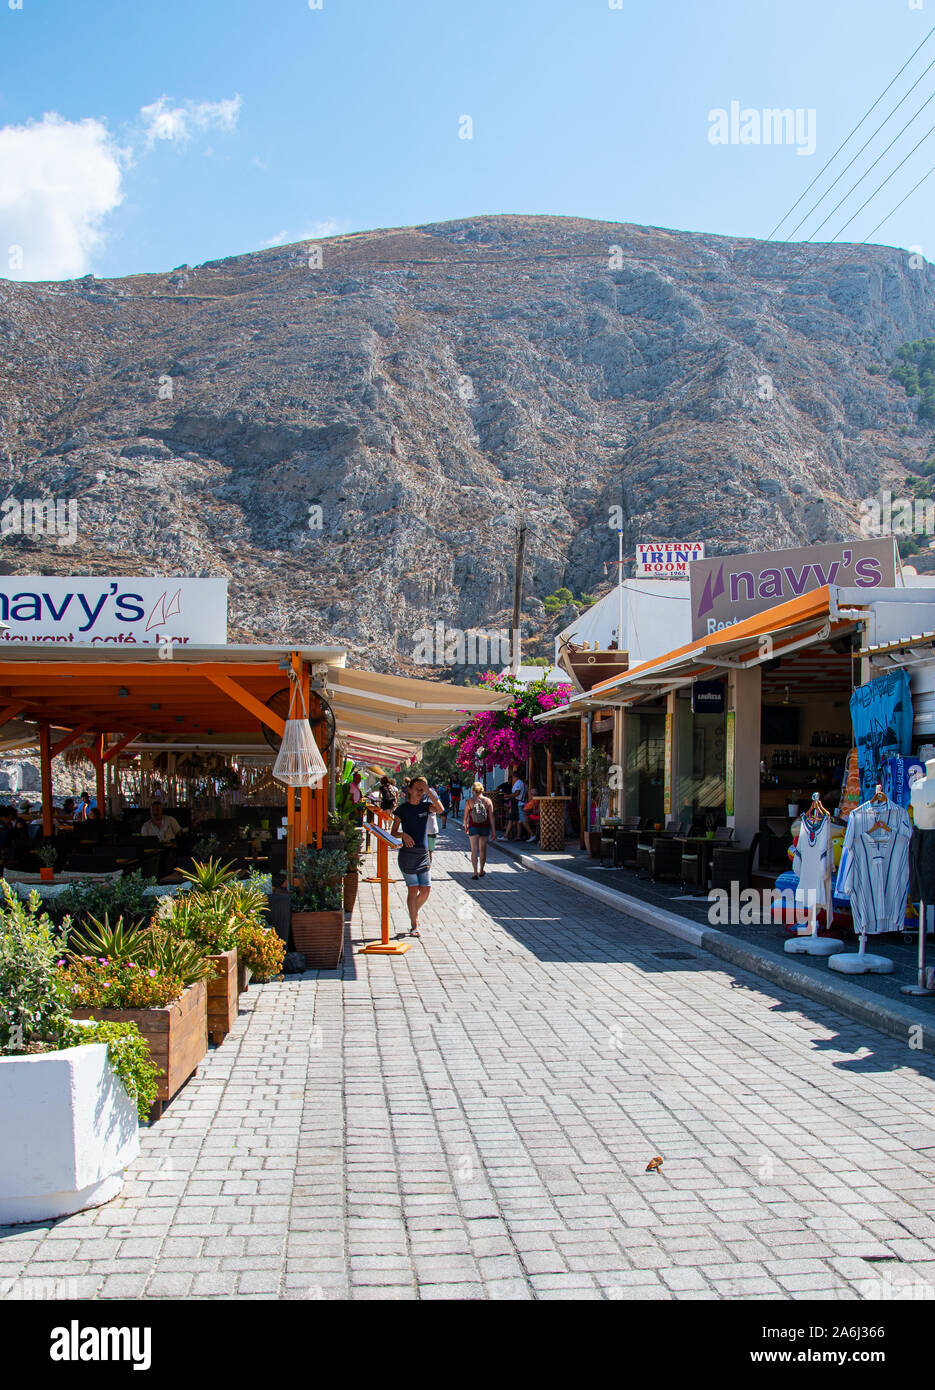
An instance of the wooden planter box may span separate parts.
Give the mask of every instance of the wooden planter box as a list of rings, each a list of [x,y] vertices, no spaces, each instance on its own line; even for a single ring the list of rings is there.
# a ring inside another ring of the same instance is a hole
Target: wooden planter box
[[[74,1018],[93,1018],[104,1021],[134,1022],[148,1045],[151,1055],[159,1070],[157,1100],[151,1116],[157,1119],[164,1102],[171,1098],[196,1070],[207,1051],[207,989],[204,980],[184,989],[179,999],[164,1007],[147,1009],[125,1010],[107,1008],[77,1009],[72,1011]]]
[[[239,978],[237,949],[233,948],[208,958],[215,964],[216,974],[207,980],[207,1026],[210,1040],[219,1046],[231,1030],[238,1014]]]
[[[304,954],[308,969],[335,969],[343,959],[344,941],[344,913],[342,909],[313,912],[293,912],[291,922],[295,950]]]
[[[343,907],[345,913],[352,913],[357,900],[359,885],[359,870],[351,870],[346,873],[343,880]]]

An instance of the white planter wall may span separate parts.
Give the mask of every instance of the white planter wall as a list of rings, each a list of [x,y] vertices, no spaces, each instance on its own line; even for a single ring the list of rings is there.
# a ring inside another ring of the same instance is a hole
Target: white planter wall
[[[95,1043],[37,1056],[0,1057],[0,1225],[36,1221],[63,1216],[111,1200],[123,1186],[125,1168],[139,1153],[137,1109],[109,1064],[106,1044]]]

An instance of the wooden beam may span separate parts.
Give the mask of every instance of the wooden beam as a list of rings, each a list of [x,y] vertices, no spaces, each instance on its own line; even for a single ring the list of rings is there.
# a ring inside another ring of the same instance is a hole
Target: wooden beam
[[[207,679],[230,698],[276,732],[282,738],[285,732],[285,721],[271,710],[251,693],[239,685],[226,674],[206,672]]]
[[[98,811],[101,819],[105,818],[107,813],[106,802],[106,796],[104,746],[105,735],[99,731],[95,736],[92,754],[92,760],[95,766],[96,774],[96,796]]]
[[[0,728],[12,719],[16,718],[22,709],[22,701],[18,703],[13,703],[8,705],[0,710]]]
[[[78,725],[50,748],[50,754],[52,758],[58,755],[84,735],[90,729],[90,724],[85,722]]]
[[[109,762],[115,758],[119,753],[139,736],[141,731],[137,729],[119,739],[115,744],[111,745],[102,752],[102,759],[104,763]]]

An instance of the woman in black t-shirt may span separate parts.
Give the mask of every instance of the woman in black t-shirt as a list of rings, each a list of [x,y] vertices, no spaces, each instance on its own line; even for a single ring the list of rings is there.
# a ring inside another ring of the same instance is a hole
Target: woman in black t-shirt
[[[409,784],[406,797],[397,808],[391,831],[394,836],[401,834],[403,845],[398,852],[398,863],[407,885],[407,904],[411,925],[410,936],[420,937],[418,913],[430,896],[431,866],[428,845],[428,819],[430,812],[441,813],[444,807],[424,777],[416,777]]]

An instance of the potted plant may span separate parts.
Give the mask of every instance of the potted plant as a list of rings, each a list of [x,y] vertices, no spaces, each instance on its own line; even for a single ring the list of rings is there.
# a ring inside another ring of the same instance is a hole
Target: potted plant
[[[54,865],[57,859],[57,851],[54,845],[50,843],[42,843],[35,852],[40,862],[40,880],[44,882],[50,882],[54,880]]]
[[[72,1002],[72,1018],[136,1023],[158,1069],[156,1100],[150,1118],[158,1118],[163,1103],[172,1097],[196,1070],[207,1051],[207,979],[215,972],[207,951],[199,942],[179,938],[157,920],[147,927],[125,930],[121,919],[112,928],[106,918],[101,922],[89,919],[80,932],[72,936],[63,970]]]
[[[343,906],[345,913],[352,913],[355,906],[359,888],[359,872],[363,859],[363,832],[351,815],[331,814],[328,822],[336,832],[340,831],[343,836],[343,846],[347,861],[347,867],[343,879]]]
[[[295,857],[295,878],[291,895],[291,927],[295,949],[305,956],[308,967],[314,969],[335,969],[342,959],[344,945],[343,879],[348,867],[345,849],[319,849],[309,846],[297,850]]]
[[[259,983],[264,983],[280,975],[287,945],[275,930],[252,917],[241,919],[237,934],[238,952],[242,970],[249,970],[252,979]]]
[[[125,1167],[139,1153],[138,1120],[146,1116],[155,1093],[155,1069],[137,1029],[131,1023],[78,1025],[69,1020],[70,998],[62,965],[63,936],[41,909],[37,893],[23,904],[5,883],[0,910],[0,1225],[55,1219],[110,1200],[122,1187]]]
[[[181,871],[183,877],[194,885],[191,891],[164,898],[160,905],[158,919],[168,932],[179,938],[194,942],[204,948],[214,971],[207,978],[206,1008],[208,1033],[214,1045],[220,1045],[231,1030],[238,1014],[238,969],[237,932],[240,918],[236,902],[228,890],[237,879],[233,868],[209,860],[207,864],[196,864],[191,872]]]
[[[601,858],[601,831],[591,827],[592,808],[601,804],[605,793],[610,789],[610,758],[605,748],[591,747],[578,762],[571,764],[566,771],[566,780],[572,790],[578,790],[583,786],[590,787],[590,792],[585,809],[585,843],[591,857]]]

